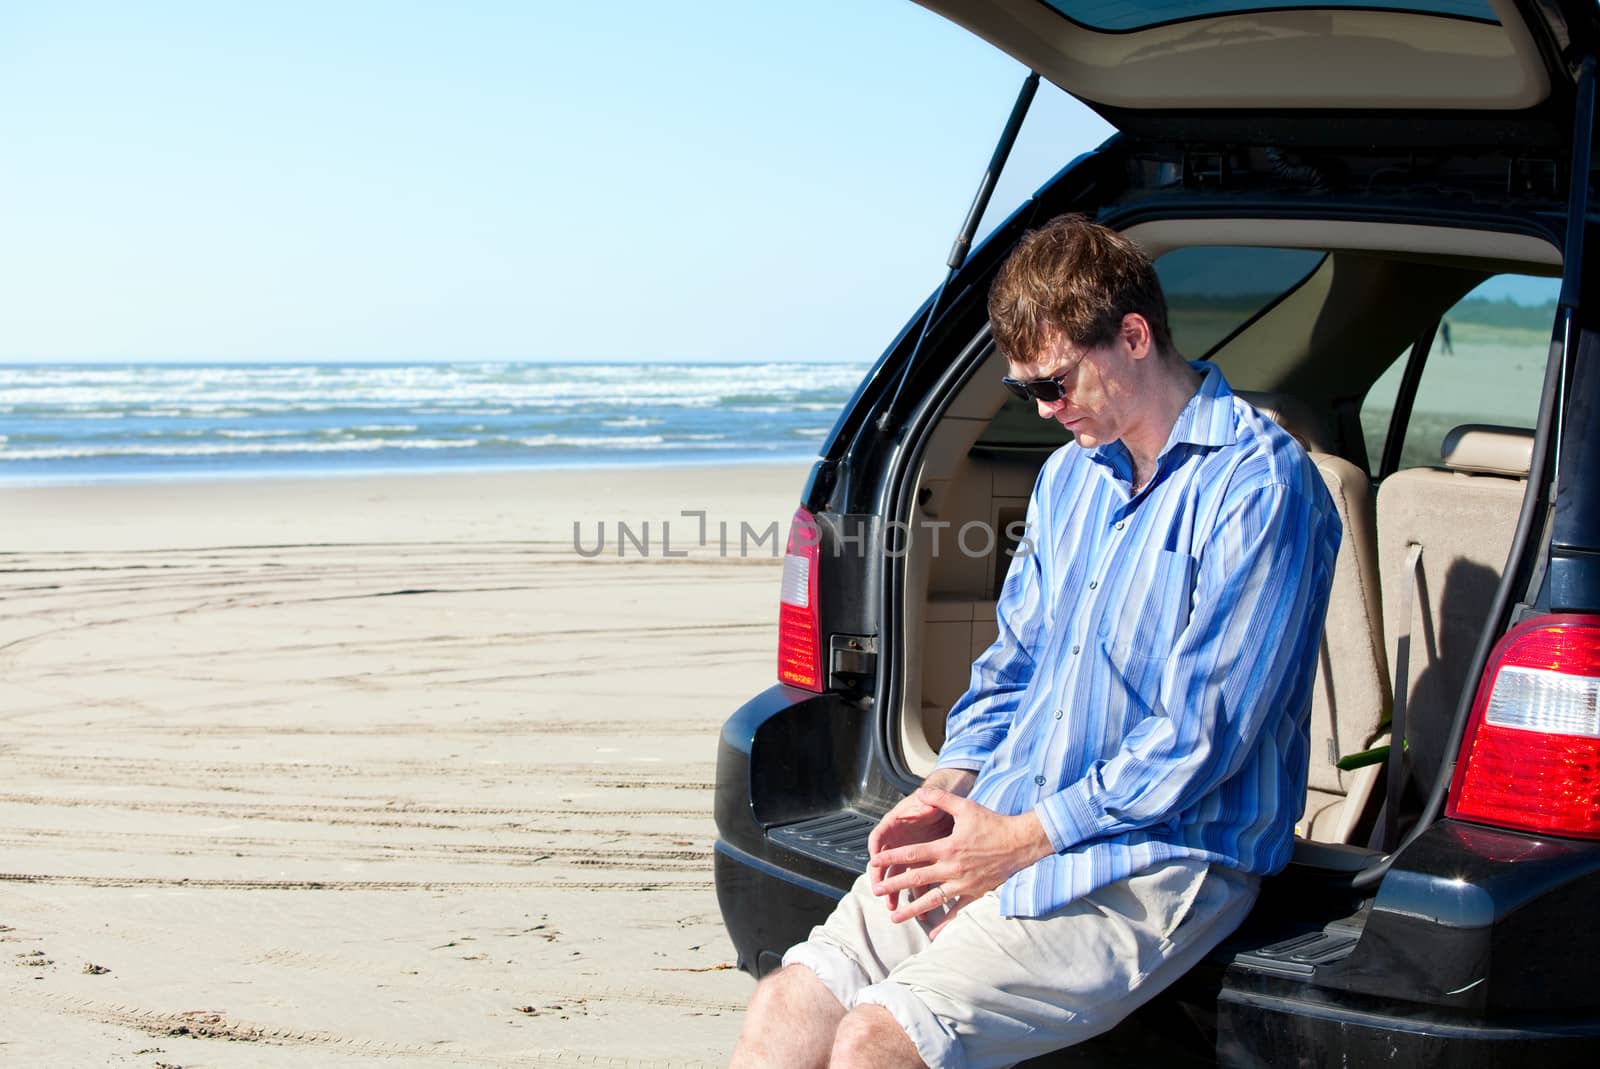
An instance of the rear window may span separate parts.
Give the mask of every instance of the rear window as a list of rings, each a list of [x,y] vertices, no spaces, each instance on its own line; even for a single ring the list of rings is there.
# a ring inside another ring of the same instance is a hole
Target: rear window
[[[1048,5],[1074,22],[1099,30],[1112,31],[1130,31],[1173,22],[1255,11],[1337,8],[1398,11],[1463,18],[1498,24],[1498,20],[1487,0],[1436,0],[1432,2],[1397,3],[1393,0],[1283,0],[1255,3],[1221,0],[1106,0],[1088,3],[1077,0],[1045,0]]]
[[[1432,337],[1410,413],[1399,433],[1404,434],[1397,468],[1439,465],[1444,437],[1455,427],[1472,422],[1530,429],[1535,427],[1561,279],[1503,273],[1483,282],[1443,315]],[[1369,462],[1375,475],[1387,474],[1377,469],[1393,424],[1396,399],[1412,352],[1408,348],[1372,386],[1363,401],[1360,416]]]
[[[1206,357],[1226,339],[1304,281],[1326,257],[1324,251],[1263,247],[1198,246],[1172,250],[1158,257],[1154,264],[1169,304],[1169,322],[1177,351],[1192,360]]]

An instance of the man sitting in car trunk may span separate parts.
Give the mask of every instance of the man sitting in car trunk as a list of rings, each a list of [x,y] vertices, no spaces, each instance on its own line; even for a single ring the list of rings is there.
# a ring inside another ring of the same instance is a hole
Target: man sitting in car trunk
[[[1004,384],[1074,435],[1043,467],[1027,509],[1032,552],[1015,556],[997,606],[999,637],[974,663],[969,689],[953,706],[935,772],[879,822],[869,838],[870,866],[833,914],[756,989],[733,1065],[1008,1066],[1103,1032],[1192,967],[1247,916],[1260,878],[1286,865],[1307,782],[1309,702],[1341,525],[1318,473],[1292,438],[1234,395],[1216,366],[1183,360],[1172,345],[1164,296],[1149,258],[1123,236],[1078,216],[1064,216],[1025,236],[998,275],[988,301],[994,339],[1011,372]]]

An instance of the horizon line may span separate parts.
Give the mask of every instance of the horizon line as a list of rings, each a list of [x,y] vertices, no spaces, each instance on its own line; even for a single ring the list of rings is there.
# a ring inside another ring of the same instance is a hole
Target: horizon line
[[[20,358],[0,357],[0,367],[92,366],[101,367],[124,365],[200,366],[262,366],[358,364],[365,365],[469,364],[476,365],[507,365],[530,364],[561,366],[601,365],[605,366],[652,365],[741,366],[756,364],[826,365],[872,365],[878,358],[810,358],[802,359],[775,357],[746,359],[662,357],[645,357],[600,359],[525,357],[520,358],[416,357],[345,357],[175,358],[153,357],[113,358]]]

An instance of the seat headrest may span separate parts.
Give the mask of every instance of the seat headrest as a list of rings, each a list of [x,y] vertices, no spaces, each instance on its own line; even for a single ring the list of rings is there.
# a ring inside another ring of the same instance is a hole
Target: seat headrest
[[[1309,404],[1292,395],[1278,392],[1235,390],[1234,395],[1244,400],[1291,435],[1306,451],[1329,453],[1334,451],[1325,430],[1325,425]]]
[[[1529,474],[1534,436],[1533,431],[1519,428],[1480,424],[1468,424],[1454,427],[1446,436],[1441,447],[1441,459],[1447,468],[1456,471],[1527,478]]]

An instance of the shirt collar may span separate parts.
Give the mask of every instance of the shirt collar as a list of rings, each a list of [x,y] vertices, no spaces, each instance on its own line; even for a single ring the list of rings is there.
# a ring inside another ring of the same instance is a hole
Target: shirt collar
[[[1233,394],[1221,372],[1215,365],[1204,361],[1190,361],[1188,365],[1203,376],[1200,386],[1177,418],[1163,453],[1181,442],[1206,447],[1217,447],[1233,444],[1236,440],[1233,412]]]
[[[1190,361],[1188,365],[1203,376],[1197,390],[1180,413],[1158,458],[1158,465],[1178,444],[1190,444],[1202,447],[1217,447],[1232,444],[1237,440],[1233,416],[1233,394],[1221,372],[1214,364],[1203,361]],[[1131,465],[1125,446],[1118,440],[1106,443],[1089,451],[1089,457],[1128,478],[1131,474]]]

